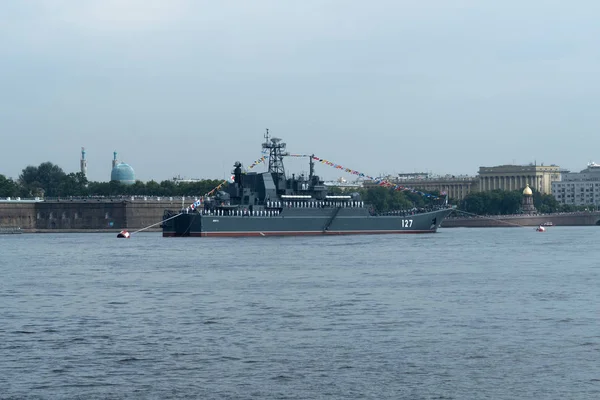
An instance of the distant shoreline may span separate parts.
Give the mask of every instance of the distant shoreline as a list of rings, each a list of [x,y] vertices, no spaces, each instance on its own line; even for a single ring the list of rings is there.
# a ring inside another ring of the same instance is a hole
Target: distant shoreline
[[[550,224],[553,226],[596,226],[600,225],[600,212],[596,211],[592,212],[557,213],[551,214],[513,215],[458,217],[451,217],[444,219],[441,226],[445,228],[462,227],[505,227],[528,226],[537,226],[545,224]]]
[[[600,226],[600,211],[590,211],[586,212],[521,215],[509,215],[458,217],[451,217],[444,219],[441,225],[442,228],[464,227],[495,227],[538,226],[544,224],[550,224],[553,226]],[[144,228],[139,226],[123,228],[49,228],[19,228],[18,221],[15,220],[10,224],[5,225],[4,228],[11,228],[19,232],[0,232],[1,233],[22,233],[26,234],[37,233],[105,233],[116,234],[125,229],[131,233]],[[150,213],[143,221],[136,221],[136,226],[140,223],[144,224],[147,221],[160,220],[162,213],[159,217],[158,211],[162,212],[162,209]],[[145,232],[162,232],[162,228],[157,226],[148,229],[144,229]],[[98,219],[99,221],[104,222],[104,219]],[[118,224],[123,226],[123,223]]]

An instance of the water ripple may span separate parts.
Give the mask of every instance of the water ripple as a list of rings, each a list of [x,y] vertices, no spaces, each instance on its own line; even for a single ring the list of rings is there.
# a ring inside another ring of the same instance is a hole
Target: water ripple
[[[0,399],[235,399],[363,398],[368,399],[518,399],[600,398],[598,291],[599,268],[591,261],[600,258],[597,242],[600,234],[595,228],[554,228],[539,236],[528,229],[441,229],[439,234],[424,236],[228,239],[164,239],[154,233],[141,233],[128,241],[116,240],[112,234],[0,235]]]

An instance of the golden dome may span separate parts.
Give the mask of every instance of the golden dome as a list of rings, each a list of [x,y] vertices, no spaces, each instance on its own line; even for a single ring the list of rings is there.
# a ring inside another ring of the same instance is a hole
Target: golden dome
[[[526,196],[532,196],[533,194],[532,190],[530,188],[528,183],[523,191],[523,195]]]

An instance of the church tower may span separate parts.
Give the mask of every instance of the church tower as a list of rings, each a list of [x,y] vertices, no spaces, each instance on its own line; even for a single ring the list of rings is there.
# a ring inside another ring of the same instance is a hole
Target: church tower
[[[523,191],[522,206],[522,212],[528,214],[537,213],[537,211],[534,205],[533,200],[533,193],[531,189],[528,183]]]

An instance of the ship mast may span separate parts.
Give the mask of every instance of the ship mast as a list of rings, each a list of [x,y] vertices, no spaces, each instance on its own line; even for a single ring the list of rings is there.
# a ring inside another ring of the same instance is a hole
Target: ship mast
[[[265,134],[265,141],[262,145],[263,149],[267,150],[269,151],[268,164],[268,172],[273,173],[279,174],[285,178],[285,170],[283,161],[283,157],[289,155],[285,150],[287,144],[283,142],[278,138],[270,138],[268,128]]]

